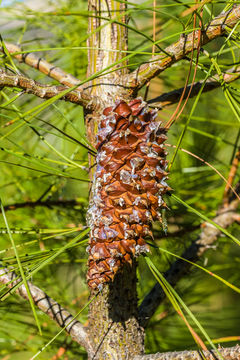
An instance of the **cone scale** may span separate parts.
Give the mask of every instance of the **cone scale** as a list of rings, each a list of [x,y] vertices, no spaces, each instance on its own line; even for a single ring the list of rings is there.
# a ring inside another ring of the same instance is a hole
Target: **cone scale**
[[[93,181],[92,196],[88,213],[88,223],[91,230],[89,245],[87,249],[89,254],[87,280],[90,288],[100,290],[105,283],[113,281],[115,276],[126,263],[131,265],[134,258],[150,250],[145,240],[152,237],[151,227],[154,220],[161,220],[161,209],[166,206],[162,196],[170,189],[166,183],[167,175],[166,168],[167,164],[164,143],[166,139],[166,129],[161,127],[161,123],[156,121],[157,114],[156,110],[149,110],[146,104],[140,97],[129,102],[118,101],[111,107],[104,109],[99,123],[96,148],[98,152],[96,161],[97,166]]]

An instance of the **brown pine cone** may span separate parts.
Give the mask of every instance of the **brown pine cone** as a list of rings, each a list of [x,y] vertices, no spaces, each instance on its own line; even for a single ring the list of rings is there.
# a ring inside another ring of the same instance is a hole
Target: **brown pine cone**
[[[90,238],[88,249],[89,254],[87,279],[89,287],[101,289],[103,284],[113,280],[115,275],[125,263],[131,264],[133,258],[149,251],[148,246],[145,241],[146,237],[152,237],[151,226],[153,220],[161,220],[160,209],[166,206],[162,198],[163,194],[170,189],[166,183],[167,176],[166,169],[167,161],[165,160],[166,154],[163,143],[166,139],[166,129],[161,127],[160,123],[154,120],[158,113],[154,110],[149,111],[147,105],[140,97],[127,103],[123,101],[118,101],[115,106],[109,107],[104,110],[100,123],[97,138],[97,167],[93,183],[93,194],[88,213],[89,225],[91,229]]]

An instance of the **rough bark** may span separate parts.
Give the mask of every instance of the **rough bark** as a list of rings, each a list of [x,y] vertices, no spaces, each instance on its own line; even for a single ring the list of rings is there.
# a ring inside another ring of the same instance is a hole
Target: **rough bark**
[[[172,44],[154,57],[148,60],[150,61],[142,65],[130,74],[126,79],[127,84],[133,87],[133,91],[135,92],[142,87],[152,79],[178,61],[182,59],[193,50],[197,49],[198,45],[198,30],[186,35],[184,33],[178,41]],[[233,28],[238,23],[240,16],[240,5],[234,5],[227,12],[223,12],[203,28],[205,29],[201,31],[201,46],[205,45],[219,36],[223,36],[226,32],[226,27]]]
[[[113,282],[105,286],[90,306],[89,317],[89,337],[94,345],[95,353],[93,359],[103,359],[110,360],[131,359],[134,355],[143,354],[144,350],[144,331],[140,326],[138,320],[136,281],[136,263],[132,267],[128,265],[124,267],[123,271],[116,275]]]
[[[209,352],[203,351],[204,357],[197,351],[183,351],[181,352],[162,353],[148,355],[138,356],[135,357],[134,360],[204,360],[202,359],[209,360],[215,360],[219,359],[219,355],[217,355],[216,351],[213,351]],[[237,346],[230,348],[219,348],[218,351],[222,356],[224,360],[240,360],[240,348],[237,344]]]
[[[126,265],[111,284],[104,286],[103,290],[96,297],[91,304],[89,314],[89,335],[95,345],[95,352],[94,359],[113,359],[118,360],[129,359],[138,354],[143,354],[144,348],[144,333],[139,324],[137,311],[136,272],[136,264],[133,266]],[[100,71],[124,57],[121,52],[111,52],[110,49],[115,50],[127,50],[127,31],[125,27],[113,22],[113,18],[124,22],[126,21],[125,14],[126,4],[110,0],[106,1],[89,0],[89,10],[95,13],[97,17],[91,17],[89,21],[89,32],[91,35],[88,42],[88,46],[92,49],[106,49],[109,51],[99,50],[89,50],[89,59],[88,76]],[[89,86],[89,92],[93,98],[99,99],[98,103],[93,111],[86,113],[86,119],[88,138],[94,146],[101,113],[104,108],[113,105],[117,99],[129,100],[129,96],[123,84],[123,80],[127,70],[125,69],[118,69],[118,65],[107,74],[105,73],[91,82]],[[109,20],[100,19],[101,15],[109,18]],[[90,158],[90,166],[96,161]],[[90,296],[94,295],[93,289]]]
[[[43,99],[49,99],[55,96],[68,89],[68,87],[59,85],[44,85],[25,76],[20,75],[10,74],[1,69],[0,70],[0,88],[7,87],[11,87],[18,88],[24,91],[25,93],[32,94]],[[83,89],[79,87],[79,89],[72,91],[61,97],[61,100],[63,100],[84,106],[87,106],[90,101],[90,99],[87,94],[83,92]]]
[[[120,19],[123,23],[127,20],[124,15],[125,5],[112,0],[101,1],[93,0],[89,0],[89,11],[97,15],[89,18],[89,34],[93,34],[88,38],[88,45],[91,49],[88,53],[89,64],[87,73],[88,77],[104,69],[122,58],[123,56],[121,51],[115,52],[109,50],[127,50],[127,29],[120,25],[113,22],[113,18],[119,18],[120,10],[122,14]],[[117,67],[126,65],[126,62],[111,69],[111,72],[107,74],[103,72],[100,76],[91,81],[87,84],[89,92],[92,98],[98,102],[94,106],[94,110],[89,111],[87,108],[86,120],[88,140],[95,146],[95,139],[98,127],[99,119],[99,115],[105,107],[113,105],[116,99],[122,98],[123,99],[128,97],[128,93],[123,86],[125,80],[124,77],[128,68],[117,70]],[[101,15],[109,18],[109,20],[100,19]],[[107,51],[101,50],[106,48]]]
[[[76,85],[81,81],[70,74],[67,73],[62,69],[48,62],[44,59],[37,56],[33,53],[21,53],[22,49],[17,45],[5,42],[4,44],[10,54],[20,62],[23,62],[32,67],[36,69],[50,77],[56,80],[63,85],[71,87]],[[4,50],[2,47],[1,51],[4,52]]]

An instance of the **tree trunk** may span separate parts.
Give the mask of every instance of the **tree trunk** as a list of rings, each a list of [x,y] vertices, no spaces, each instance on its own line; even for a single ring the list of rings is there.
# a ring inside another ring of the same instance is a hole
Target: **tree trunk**
[[[137,294],[136,289],[136,263],[132,266],[125,266],[122,272],[117,275],[112,283],[105,285],[103,289],[90,305],[89,318],[89,333],[95,348],[96,354],[94,359],[107,359],[116,360],[131,359],[136,355],[143,354],[144,348],[144,331],[140,326],[138,320]]]
[[[112,359],[117,360],[130,359],[137,355],[143,354],[144,350],[144,330],[139,326],[138,315],[136,283],[137,282],[136,273],[137,262],[135,261],[132,266],[126,265],[115,277],[113,283],[106,284],[90,305],[89,316],[89,334],[95,347],[95,352],[94,359]],[[88,76],[94,75],[93,74],[120,60],[126,53],[122,53],[118,50],[127,50],[127,29],[123,25],[119,25],[111,21],[114,19],[126,24],[126,4],[115,1],[107,1],[89,0],[89,11],[93,13],[93,17],[90,17],[89,24],[89,59]],[[109,106],[113,106],[118,99],[129,100],[129,95],[125,88],[122,79],[127,71],[126,63],[122,62],[114,68],[111,68],[111,72],[93,80],[89,90],[92,96],[100,99],[95,108],[92,112],[86,114],[86,119],[88,138],[94,146],[99,122],[103,109]],[[95,295],[96,291],[91,289],[91,297]],[[91,158],[90,165],[94,165],[95,159]],[[93,173],[90,178],[94,179]]]

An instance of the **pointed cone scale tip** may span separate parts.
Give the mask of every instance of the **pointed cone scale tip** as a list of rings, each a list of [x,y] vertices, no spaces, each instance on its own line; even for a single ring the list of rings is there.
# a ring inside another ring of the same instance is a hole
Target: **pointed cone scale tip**
[[[166,140],[165,130],[156,120],[156,112],[148,109],[146,104],[140,97],[129,102],[121,100],[103,110],[103,115],[99,122],[100,136],[98,136],[98,146],[97,165],[101,170],[96,173],[93,183],[92,199],[88,214],[91,233],[89,244],[89,255],[87,280],[89,287],[96,290],[101,289],[107,283],[114,280],[115,274],[120,271],[125,264],[132,264],[133,258],[149,251],[149,247],[146,242],[147,238],[152,237],[151,226],[152,221],[159,219],[161,208],[167,207],[161,196],[171,189],[165,182],[167,178],[165,154],[162,143]]]

